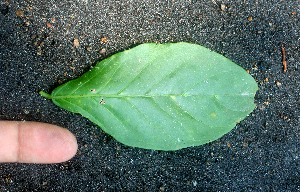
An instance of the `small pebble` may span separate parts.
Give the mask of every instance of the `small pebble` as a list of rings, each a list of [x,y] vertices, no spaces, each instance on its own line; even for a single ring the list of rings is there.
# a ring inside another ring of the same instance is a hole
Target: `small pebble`
[[[102,37],[104,38],[101,38],[101,43],[107,43],[108,41],[106,37]]]
[[[15,13],[18,17],[23,18],[24,16],[24,14],[22,10],[16,10]]]
[[[104,48],[100,50],[100,54],[105,54],[106,50],[105,48]]]
[[[42,54],[42,50],[40,50],[37,52],[37,56],[38,54],[39,56]]]
[[[92,49],[93,48],[89,46],[85,48],[87,49],[86,50],[90,52]]]
[[[73,43],[76,49],[77,48],[79,47],[79,42],[78,38],[74,38]]]
[[[265,81],[268,82],[268,78],[266,78]]]
[[[28,109],[24,109],[24,113],[27,114],[29,114],[29,110]]]
[[[222,12],[223,11],[226,9],[226,5],[225,4],[221,4],[220,9],[221,7]]]
[[[230,149],[231,145],[228,141],[227,146],[228,147],[229,147]]]
[[[242,146],[244,147],[248,147],[248,143],[247,142],[243,142]]]

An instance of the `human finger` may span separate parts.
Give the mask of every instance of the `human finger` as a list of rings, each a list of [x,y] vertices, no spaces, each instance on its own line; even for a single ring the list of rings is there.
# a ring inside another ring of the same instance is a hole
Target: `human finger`
[[[44,164],[53,163],[58,163],[66,161],[73,157],[76,154],[78,146],[75,136],[71,132],[64,128],[49,124],[36,122],[14,121],[0,121],[0,162],[9,162],[32,163],[40,163]]]

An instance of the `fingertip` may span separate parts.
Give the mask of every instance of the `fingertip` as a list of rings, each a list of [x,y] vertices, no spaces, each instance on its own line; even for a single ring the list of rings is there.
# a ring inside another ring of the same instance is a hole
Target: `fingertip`
[[[64,128],[54,125],[43,123],[31,122],[27,122],[20,125],[19,140],[20,150],[18,160],[23,163],[44,163],[42,164],[59,163],[64,162],[72,158],[76,154],[78,147],[76,139],[74,135],[68,130]]]

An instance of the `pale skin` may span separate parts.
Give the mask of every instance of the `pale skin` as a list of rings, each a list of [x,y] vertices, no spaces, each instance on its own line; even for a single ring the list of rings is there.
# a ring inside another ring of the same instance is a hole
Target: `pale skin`
[[[18,162],[21,163],[33,163],[46,164],[59,163],[64,162],[70,159],[76,154],[78,146],[75,136],[71,132],[64,128],[49,124],[44,123],[21,121],[0,121],[0,163]]]

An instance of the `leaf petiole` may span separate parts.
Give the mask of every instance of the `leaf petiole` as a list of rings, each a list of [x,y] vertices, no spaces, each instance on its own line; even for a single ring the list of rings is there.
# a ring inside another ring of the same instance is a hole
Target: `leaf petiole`
[[[52,99],[52,96],[49,94],[42,91],[40,91],[39,94],[48,99]]]

